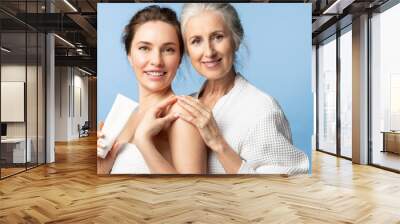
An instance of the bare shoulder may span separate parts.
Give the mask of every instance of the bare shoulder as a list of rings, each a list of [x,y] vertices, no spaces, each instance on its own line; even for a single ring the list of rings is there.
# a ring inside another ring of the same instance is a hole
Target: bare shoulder
[[[206,173],[207,169],[207,152],[206,147],[203,141],[201,136],[196,127],[180,118],[177,118],[171,125],[168,131],[168,137],[172,159],[174,166],[179,173],[202,174]],[[175,104],[170,107],[169,113],[185,113],[184,109],[177,104]]]

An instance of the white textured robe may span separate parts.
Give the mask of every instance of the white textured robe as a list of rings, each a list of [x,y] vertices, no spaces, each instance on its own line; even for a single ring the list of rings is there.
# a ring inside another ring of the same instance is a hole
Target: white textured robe
[[[243,159],[238,174],[286,174],[290,175],[307,173],[309,169],[309,161],[307,155],[302,151],[293,146],[290,128],[287,120],[282,110],[277,102],[270,96],[264,93],[255,87],[239,74],[235,78],[234,87],[225,95],[218,100],[212,111],[215,119],[223,136],[227,142],[239,155]],[[208,160],[208,172],[212,174],[223,174],[225,171],[218,159],[216,153],[210,152]]]

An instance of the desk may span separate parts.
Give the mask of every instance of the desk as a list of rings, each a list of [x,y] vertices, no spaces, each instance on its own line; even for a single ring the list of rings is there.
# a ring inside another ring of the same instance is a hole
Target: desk
[[[32,143],[30,138],[26,138],[28,143],[26,149],[26,155],[25,152],[25,138],[7,138],[5,139],[1,139],[2,151],[2,156],[3,158],[3,153],[7,155],[7,151],[12,151],[11,152],[12,156],[12,161],[8,162],[15,163],[20,163],[31,162],[31,145]],[[10,150],[8,146],[13,146]],[[27,161],[24,160],[27,158]]]
[[[380,133],[383,133],[383,151],[381,152],[390,152],[398,154],[400,154],[400,133],[399,131],[393,132],[395,131],[385,131]]]

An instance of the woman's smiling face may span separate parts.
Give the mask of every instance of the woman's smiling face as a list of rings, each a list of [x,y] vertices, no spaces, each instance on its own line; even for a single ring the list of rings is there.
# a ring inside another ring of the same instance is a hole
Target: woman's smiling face
[[[140,86],[150,92],[155,92],[162,91],[170,87],[180,63],[181,56],[179,51],[180,47],[178,38],[176,30],[172,25],[161,21],[149,21],[139,26],[132,41],[130,52],[128,56],[129,61],[135,73],[137,79]]]
[[[219,79],[224,77],[232,71],[233,67],[234,54],[235,50],[233,38],[231,32],[224,21],[222,17],[219,13],[212,11],[206,11],[189,19],[185,26],[184,40],[187,48],[187,52],[195,69],[202,75],[211,80]]]

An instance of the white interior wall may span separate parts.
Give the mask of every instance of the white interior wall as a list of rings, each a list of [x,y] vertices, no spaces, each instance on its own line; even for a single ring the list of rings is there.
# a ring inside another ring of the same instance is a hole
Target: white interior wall
[[[68,78],[68,67],[55,67],[55,87],[56,85],[55,92],[55,141],[68,141],[68,115],[69,117],[68,110],[68,87],[69,83]]]
[[[29,66],[25,67],[25,65],[13,64],[6,64],[1,66],[1,81],[8,81],[13,82],[11,81],[26,82],[25,78],[27,70],[28,74],[36,74],[36,66]],[[7,137],[25,137],[25,122],[7,122]],[[27,88],[27,93],[28,99],[26,99],[28,104],[34,101],[28,97],[36,98],[36,88]],[[36,113],[32,113],[28,113],[28,122],[36,121]],[[34,105],[27,105],[31,107],[30,112],[31,112],[33,106],[36,108],[36,104]],[[34,126],[33,124],[28,124],[28,129]],[[35,80],[34,83],[30,83],[30,85],[37,85]],[[28,130],[28,138],[30,133],[34,132],[29,130]],[[34,82],[30,78],[29,82]],[[35,129],[36,131],[36,123],[35,125]],[[6,109],[5,107],[1,110]]]
[[[56,113],[56,132],[55,141],[67,141],[79,138],[78,123],[81,127],[88,118],[88,78],[84,76],[80,71],[75,68],[69,67],[56,67],[56,95],[55,99]]]

